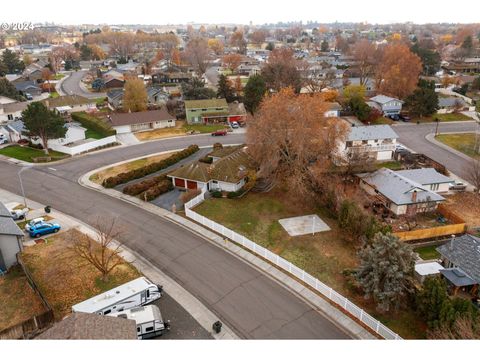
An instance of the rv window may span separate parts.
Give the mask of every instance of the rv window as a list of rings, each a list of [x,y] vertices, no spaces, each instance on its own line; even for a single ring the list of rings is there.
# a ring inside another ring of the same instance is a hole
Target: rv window
[[[148,288],[146,292],[146,297],[149,298],[150,296],[150,291]]]
[[[141,328],[139,327],[137,327],[137,332],[140,333],[141,332]]]
[[[116,317],[127,319],[127,315],[125,314],[121,314]]]
[[[147,332],[152,332],[154,329],[154,327],[148,327],[144,330]]]
[[[110,309],[103,312],[105,313],[102,314],[106,315],[112,312],[111,311]]]

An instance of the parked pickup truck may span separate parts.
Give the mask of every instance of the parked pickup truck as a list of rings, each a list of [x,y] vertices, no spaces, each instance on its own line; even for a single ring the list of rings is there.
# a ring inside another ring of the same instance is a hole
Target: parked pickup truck
[[[463,183],[458,181],[455,181],[455,184],[449,187],[449,190],[460,191],[465,191],[467,186]]]

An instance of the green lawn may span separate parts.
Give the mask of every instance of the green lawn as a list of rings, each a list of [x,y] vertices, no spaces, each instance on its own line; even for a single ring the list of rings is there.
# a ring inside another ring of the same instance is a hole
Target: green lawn
[[[46,156],[43,150],[36,149],[28,147],[24,147],[15,145],[0,149],[0,154],[6,156],[18,159],[24,161],[29,162],[33,162],[33,158],[40,157]],[[66,154],[50,150],[50,155],[53,161],[61,159],[67,156]]]
[[[93,139],[101,139],[105,137],[101,134],[93,129],[86,127],[87,129],[85,133],[85,136],[88,140],[88,138]]]
[[[438,118],[440,122],[444,122],[463,121],[472,120],[472,118],[468,116],[461,113],[449,113],[447,114],[435,114],[431,116],[420,118],[416,118],[412,119],[412,122],[418,122],[422,123],[435,122]]]
[[[388,118],[384,117],[380,117],[371,123],[373,125],[382,125],[387,124],[387,125],[395,123],[394,121]]]
[[[402,165],[401,162],[397,161],[390,161],[386,162],[380,162],[376,164],[377,168],[387,168],[395,171],[396,170],[400,170],[402,169]]]
[[[435,139],[471,157],[476,158],[480,158],[480,153],[474,151],[475,141],[475,133],[464,133],[462,134],[441,134],[435,137],[437,138]]]
[[[55,80],[60,80],[66,76],[63,74],[58,73],[52,78]]]
[[[217,125],[190,125],[186,124],[184,127],[185,131],[197,131],[201,133],[209,133],[226,128],[226,126],[221,124]]]
[[[54,92],[50,92],[49,97],[52,98],[58,98],[60,96],[55,90]]]
[[[344,271],[354,269],[358,266],[357,249],[353,243],[348,240],[336,222],[324,208],[316,208],[275,188],[269,193],[249,193],[242,198],[236,199],[215,198],[209,199],[195,208],[195,211],[245,236],[303,269],[348,298],[373,316],[380,319],[393,330],[405,338],[425,338],[425,325],[414,312],[413,307],[409,306],[398,312],[391,312],[384,316],[377,312],[375,305],[371,300],[365,299],[362,293],[353,286],[350,278],[344,275]],[[330,231],[302,236],[290,237],[279,223],[278,219],[310,214],[316,214],[330,226]]]
[[[417,248],[413,250],[418,253],[420,257],[424,260],[431,260],[438,259],[440,258],[440,254],[436,251],[437,246],[439,245],[435,245],[431,246]]]

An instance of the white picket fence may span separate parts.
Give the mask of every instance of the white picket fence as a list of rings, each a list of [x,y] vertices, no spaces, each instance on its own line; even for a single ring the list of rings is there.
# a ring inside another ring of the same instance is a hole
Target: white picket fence
[[[185,204],[185,208],[186,216],[242,246],[281,268],[307,284],[345,310],[352,316],[358,319],[369,328],[385,339],[390,340],[401,339],[401,337],[383,324],[371,316],[362,309],[334,290],[303,270],[279,256],[275,254],[245,237],[193,211],[192,208],[204,201],[204,192]]]

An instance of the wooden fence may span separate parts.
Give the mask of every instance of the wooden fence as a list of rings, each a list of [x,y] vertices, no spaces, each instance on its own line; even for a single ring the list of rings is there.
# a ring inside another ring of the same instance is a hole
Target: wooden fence
[[[464,220],[460,217],[446,208],[445,206],[439,204],[438,208],[438,212],[448,219],[455,223],[453,224],[423,229],[401,232],[397,232],[393,234],[403,241],[410,241],[417,240],[432,239],[442,237],[446,237],[452,235],[463,234],[466,230],[466,225]]]
[[[46,328],[55,322],[53,310],[50,305],[41,292],[35,282],[31,274],[21,259],[18,253],[17,258],[18,262],[22,268],[31,287],[40,298],[46,309],[46,311],[12,327],[0,331],[0,339],[27,339],[32,338]]]

